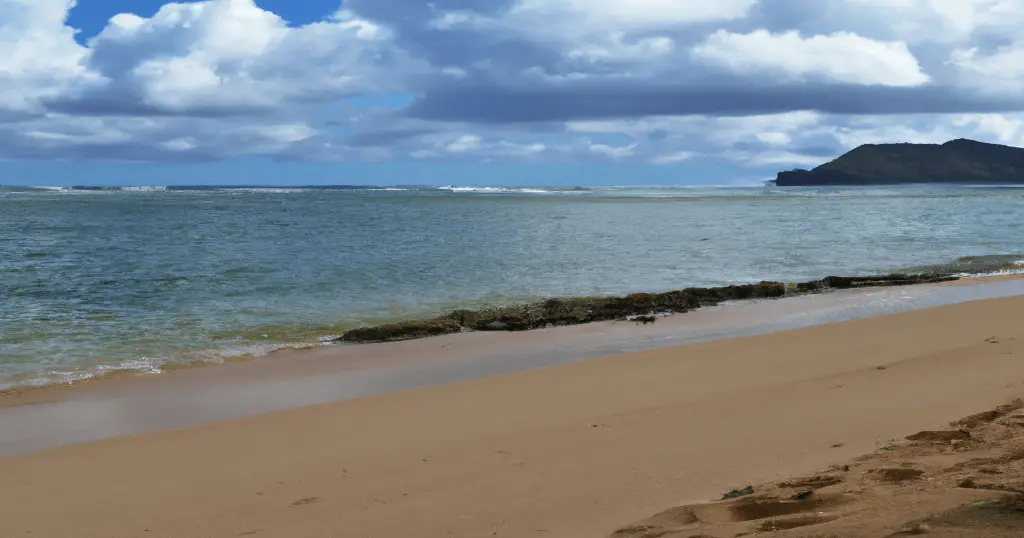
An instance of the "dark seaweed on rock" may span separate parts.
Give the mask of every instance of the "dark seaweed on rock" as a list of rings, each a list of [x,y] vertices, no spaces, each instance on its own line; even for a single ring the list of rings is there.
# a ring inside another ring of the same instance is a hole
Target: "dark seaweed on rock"
[[[844,289],[864,287],[905,285],[956,280],[956,276],[935,274],[921,275],[895,275],[863,277],[828,277],[821,280],[788,285],[780,282],[771,282],[710,288],[691,288],[661,293],[638,293],[620,297],[600,297],[554,298],[534,303],[494,307],[481,310],[460,310],[429,320],[405,322],[353,329],[345,333],[338,341],[353,343],[368,343],[407,340],[467,331],[521,331],[554,326],[574,325],[599,321],[615,320],[655,313],[680,313],[733,300],[778,298],[786,295],[809,293],[830,289]]]
[[[339,339],[348,342],[358,342],[362,343],[417,339],[459,332],[463,329],[457,320],[444,318],[436,318],[431,320],[417,321],[406,321],[401,323],[381,325],[356,329],[347,332]]]
[[[958,280],[958,276],[945,274],[906,275],[902,274],[893,274],[884,276],[852,277],[840,277],[830,276],[821,281],[824,288],[841,289],[888,286],[896,286],[929,283],[937,283]]]

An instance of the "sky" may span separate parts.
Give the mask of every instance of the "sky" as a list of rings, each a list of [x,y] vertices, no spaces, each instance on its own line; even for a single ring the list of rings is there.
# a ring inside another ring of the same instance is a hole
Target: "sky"
[[[271,0],[212,0],[176,3],[147,0],[0,0],[0,184],[68,185],[277,184],[595,185],[750,184],[773,178],[776,171],[817,166],[863,143],[941,142],[960,137],[1017,146],[1024,146],[1024,1],[1016,0]]]

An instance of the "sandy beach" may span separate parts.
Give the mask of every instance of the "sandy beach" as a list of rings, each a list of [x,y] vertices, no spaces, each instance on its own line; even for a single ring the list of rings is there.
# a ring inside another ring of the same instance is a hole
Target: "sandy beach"
[[[919,430],[944,427],[950,420],[995,408],[1024,395],[1024,331],[1018,320],[1024,298],[1014,297],[952,305],[769,334],[616,355],[532,371],[303,408],[195,427],[57,448],[0,460],[0,523],[5,535],[45,537],[230,536],[332,537],[479,536],[604,536],[673,507],[719,499],[724,491],[816,472],[873,452]],[[884,521],[896,531],[905,521]]]

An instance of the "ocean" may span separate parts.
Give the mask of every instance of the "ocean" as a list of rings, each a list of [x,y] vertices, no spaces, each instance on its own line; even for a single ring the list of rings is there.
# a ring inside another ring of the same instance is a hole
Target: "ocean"
[[[962,188],[919,186],[886,188],[669,187],[540,188],[404,187],[368,188],[128,188],[97,190],[0,187],[0,388],[71,382],[122,370],[157,373],[170,365],[223,361],[282,348],[315,345],[352,327],[403,319],[429,317],[460,307],[474,308],[558,296],[603,295],[756,282],[762,280],[801,281],[824,277],[937,269],[974,274],[1017,271],[1024,263],[1024,189],[987,187]]]

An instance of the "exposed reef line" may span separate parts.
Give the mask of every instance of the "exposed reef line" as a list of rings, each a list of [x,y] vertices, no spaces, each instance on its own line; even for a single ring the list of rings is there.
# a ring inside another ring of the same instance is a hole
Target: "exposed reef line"
[[[480,310],[459,310],[427,320],[416,320],[352,329],[333,341],[347,343],[375,343],[416,339],[468,331],[522,331],[556,326],[575,325],[601,321],[620,320],[656,314],[681,314],[706,306],[713,306],[726,301],[754,299],[771,299],[841,289],[937,283],[958,280],[959,276],[943,273],[914,274],[899,274],[847,277],[830,276],[820,280],[796,283],[765,281],[753,284],[706,288],[690,288],[660,293],[637,293],[624,296],[553,298],[532,303],[493,307]]]

